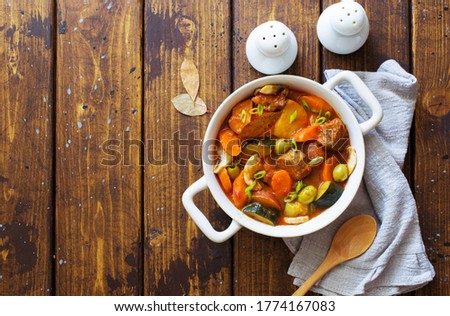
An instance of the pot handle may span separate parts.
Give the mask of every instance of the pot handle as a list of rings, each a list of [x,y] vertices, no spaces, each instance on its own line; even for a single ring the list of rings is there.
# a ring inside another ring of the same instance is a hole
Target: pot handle
[[[204,190],[208,188],[206,181],[205,176],[203,176],[191,185],[183,194],[182,198],[182,202],[185,208],[193,220],[199,228],[208,238],[214,242],[219,243],[223,242],[229,239],[241,229],[241,225],[234,220],[230,223],[229,227],[222,231],[218,231],[214,229],[209,221],[205,216],[198,208],[194,203],[193,199],[195,195]]]
[[[372,111],[372,117],[359,125],[363,135],[365,135],[371,130],[376,127],[381,120],[383,115],[382,109],[378,101],[369,89],[364,83],[357,75],[350,71],[342,71],[331,78],[323,84],[323,86],[332,90],[336,86],[342,81],[348,81],[353,87],[357,93],[365,103],[369,106]]]

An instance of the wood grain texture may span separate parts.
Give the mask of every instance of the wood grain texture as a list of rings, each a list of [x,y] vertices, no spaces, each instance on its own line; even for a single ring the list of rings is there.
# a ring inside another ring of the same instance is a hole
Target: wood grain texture
[[[426,250],[436,270],[436,277],[430,284],[414,292],[418,295],[450,295],[449,142],[450,20],[448,0],[416,1],[359,1],[366,9],[371,25],[368,41],[358,52],[344,56],[332,54],[318,44],[315,27],[321,10],[336,0],[280,1],[252,0],[217,1],[111,0],[93,1],[65,0],[5,0],[0,6],[0,133],[0,295],[289,295],[296,289],[287,271],[293,256],[281,240],[264,236],[242,229],[231,241],[221,244],[212,243],[199,231],[182,206],[181,197],[184,190],[203,174],[200,161],[200,141],[216,108],[230,92],[252,79],[263,76],[251,67],[245,55],[245,42],[252,29],[267,20],[278,20],[288,25],[297,37],[299,50],[296,62],[287,72],[323,82],[322,70],[329,68],[375,71],[383,61],[392,57],[419,79],[419,93],[411,143],[404,168],[415,193]],[[180,66],[185,58],[191,58],[200,72],[200,96],[211,111],[200,117],[186,117],[176,111],[169,100],[185,91],[180,76]],[[195,201],[217,229],[224,229],[230,221],[206,190]]]
[[[450,133],[450,94],[449,90],[450,74],[450,40],[450,24],[449,1],[414,1],[412,7],[413,71],[419,82],[419,95],[416,109],[415,128],[414,179],[416,197],[422,233],[428,255],[435,269],[436,275],[433,281],[425,287],[416,292],[420,295],[450,295],[450,266],[449,262],[450,254],[450,197],[449,193],[450,181],[449,145]]]
[[[185,189],[203,174],[200,160],[201,140],[211,117],[217,107],[230,92],[230,40],[229,21],[230,7],[226,1],[169,1],[146,1],[145,16],[145,111],[144,121],[146,145],[146,161],[144,188],[145,210],[144,218],[145,228],[145,285],[144,294],[149,295],[231,295],[231,242],[216,244],[208,240],[199,230],[188,215],[181,203],[181,196]],[[191,58],[199,71],[200,85],[198,96],[206,102],[210,112],[200,117],[189,117],[177,112],[170,100],[180,94],[185,93],[180,76],[180,66],[185,58]],[[218,207],[209,193],[205,192],[197,197],[196,203],[217,229],[221,230],[228,226],[229,221],[223,212]]]
[[[52,20],[53,13],[51,1],[23,1],[19,2],[7,1],[0,4],[0,78],[0,103],[2,107],[0,114],[0,295],[48,295],[53,293],[52,284],[52,225],[53,215],[52,166],[53,136],[52,132],[53,116],[53,90],[52,85],[53,69]]]
[[[140,151],[133,144],[141,139],[142,97],[141,59],[142,9],[140,1],[71,1],[57,1],[57,46],[56,187],[56,286],[58,295],[135,295],[141,292],[141,180]]]
[[[289,1],[277,2],[258,0],[247,1],[235,0],[233,4],[233,90],[245,83],[263,75],[252,68],[247,59],[245,51],[246,40],[253,28],[262,23],[272,20],[277,20],[287,25],[296,36],[299,46],[297,59],[287,73],[299,75],[316,80],[320,80],[320,70],[319,47],[315,31],[315,24],[320,12],[320,3],[316,1]],[[297,288],[292,284],[293,278],[287,274],[288,268],[292,260],[293,256],[281,239],[266,237],[244,229],[234,237],[234,257],[233,262],[234,274],[234,295],[291,295]]]

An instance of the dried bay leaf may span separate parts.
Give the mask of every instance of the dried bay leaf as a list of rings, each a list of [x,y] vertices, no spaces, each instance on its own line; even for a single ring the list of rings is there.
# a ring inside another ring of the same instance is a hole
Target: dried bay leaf
[[[176,109],[183,114],[190,116],[199,116],[205,114],[207,110],[207,107],[203,100],[197,96],[199,89],[199,72],[192,59],[186,57],[181,64],[180,74],[182,81],[184,87],[188,94],[181,94],[172,99],[172,102]]]
[[[172,103],[177,110],[183,114],[190,116],[199,116],[205,114],[207,110],[207,106],[201,98],[197,97],[194,102],[188,94],[180,94],[171,100]]]
[[[183,84],[186,90],[192,101],[195,101],[196,99],[199,88],[199,73],[197,68],[194,63],[191,59],[184,59],[181,65],[180,73]]]

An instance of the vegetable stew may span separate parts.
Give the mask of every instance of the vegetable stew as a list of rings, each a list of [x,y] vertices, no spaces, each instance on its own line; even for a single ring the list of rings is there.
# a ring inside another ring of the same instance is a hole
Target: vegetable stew
[[[324,100],[319,97],[278,85],[267,85],[255,91],[253,96],[235,105],[218,135],[219,140],[216,164],[214,170],[225,193],[237,208],[254,219],[270,225],[296,225],[306,222],[332,206],[342,194],[348,178],[356,166],[356,152],[350,143],[347,128],[333,108]]]

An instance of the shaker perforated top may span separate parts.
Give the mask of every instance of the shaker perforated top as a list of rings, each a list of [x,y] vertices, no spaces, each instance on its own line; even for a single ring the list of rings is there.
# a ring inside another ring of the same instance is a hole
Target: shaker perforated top
[[[277,74],[286,70],[292,65],[295,60],[298,50],[296,38],[290,29],[284,24],[278,21],[269,21],[256,27],[249,36],[246,43],[246,55],[251,65],[260,72],[266,74]]]
[[[325,9],[319,18],[317,25],[317,32],[319,40],[324,47],[330,51],[339,54],[349,54],[361,48],[367,39],[369,32],[369,22],[364,8],[359,4],[351,0],[345,0],[334,4]]]

